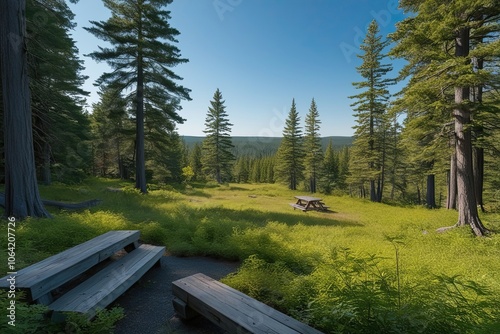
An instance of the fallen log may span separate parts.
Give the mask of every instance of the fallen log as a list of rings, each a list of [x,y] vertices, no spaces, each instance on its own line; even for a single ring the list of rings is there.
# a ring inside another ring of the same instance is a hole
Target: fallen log
[[[47,206],[49,206],[56,207],[60,209],[71,210],[77,210],[84,209],[99,205],[102,201],[98,199],[94,199],[77,203],[59,202],[61,201],[46,200],[42,199],[42,203]],[[0,193],[0,206],[5,208],[5,195],[4,193]]]

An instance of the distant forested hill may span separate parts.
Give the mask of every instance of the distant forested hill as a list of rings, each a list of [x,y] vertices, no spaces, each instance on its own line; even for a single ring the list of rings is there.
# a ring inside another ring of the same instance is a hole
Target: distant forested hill
[[[262,156],[274,155],[276,152],[281,142],[282,138],[280,137],[232,137],[232,142],[235,147],[234,152],[237,156],[242,156],[244,155],[257,157]],[[338,136],[331,136],[322,138],[323,149],[325,149],[331,139],[332,140],[335,148],[339,149],[345,146],[350,146],[352,143],[352,137]],[[190,149],[197,143],[201,143],[205,137],[189,136],[181,136],[181,138]]]

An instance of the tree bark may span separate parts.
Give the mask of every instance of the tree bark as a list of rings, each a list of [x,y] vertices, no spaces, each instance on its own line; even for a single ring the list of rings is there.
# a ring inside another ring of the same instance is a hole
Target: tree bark
[[[42,170],[43,176],[43,182],[46,186],[51,184],[51,149],[50,145],[47,141],[44,143],[43,152],[43,166]]]
[[[483,212],[485,212],[483,200],[484,176],[484,149],[481,147],[475,147],[473,152],[474,156],[474,181],[476,197],[476,204],[480,207]],[[475,95],[474,103],[481,105],[483,98],[483,86],[481,85],[477,87],[477,92]],[[481,124],[476,124],[474,128],[476,139],[478,139],[484,136],[484,130]],[[480,70],[484,68],[484,61],[481,57],[477,61],[477,69]]]
[[[426,204],[428,208],[432,209],[436,208],[435,193],[435,177],[433,174],[429,174],[428,176],[427,174],[427,179],[426,200]]]
[[[479,217],[476,202],[473,170],[472,147],[472,138],[470,126],[471,120],[471,113],[466,103],[470,98],[470,87],[455,87],[455,107],[453,113],[455,120],[455,132],[456,144],[457,170],[458,208],[459,217],[456,226],[462,226],[469,225],[477,236],[484,236],[488,231],[483,225]],[[469,28],[461,28],[458,32],[455,41],[455,55],[458,57],[467,57],[469,50]]]
[[[483,200],[484,175],[484,149],[479,147],[474,149],[474,180],[476,200],[476,205],[484,212],[485,212]]]
[[[0,66],[2,70],[3,107],[4,113],[5,193],[5,215],[18,218],[33,217],[50,217],[43,204],[40,197],[37,183],[33,143],[31,102],[28,79],[27,53],[25,41],[26,31],[25,11],[26,0],[1,0],[0,5]]]
[[[447,204],[446,209],[457,209],[457,166],[456,153],[455,149],[454,149],[450,159],[450,169],[447,174],[447,181],[448,189]],[[453,145],[455,145],[455,141],[453,139]]]
[[[144,78],[142,46],[140,44],[138,47],[137,81],[136,102],[136,183],[135,188],[139,189],[143,193],[147,193],[146,181],[145,160],[144,125]],[[140,23],[138,29],[139,39],[139,43],[142,43],[142,24]],[[139,13],[139,22],[142,21],[141,13]],[[141,6],[139,5],[139,11]]]
[[[420,187],[417,183],[417,203],[418,205],[422,204],[421,195]]]

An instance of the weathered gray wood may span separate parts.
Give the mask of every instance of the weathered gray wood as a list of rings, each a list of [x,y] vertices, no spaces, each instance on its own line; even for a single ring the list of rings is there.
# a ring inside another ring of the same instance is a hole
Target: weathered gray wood
[[[295,203],[288,203],[293,207],[295,208],[293,209],[298,209],[304,211],[306,211],[305,207]]]
[[[173,282],[172,287],[174,296],[183,301],[189,307],[207,318],[224,329],[232,333],[252,333],[261,334],[265,333],[288,334],[296,333],[319,334],[321,332],[282,313],[236,290],[209,277],[199,273]]]
[[[179,316],[183,319],[184,319],[188,320],[200,315],[199,314],[199,313],[190,308],[187,304],[187,303],[176,297],[173,297],[173,301],[172,299],[174,309]]]
[[[321,200],[323,199],[314,197],[308,196],[293,196],[296,198],[300,200],[307,201],[305,202],[318,201],[323,201]]]
[[[66,283],[112,255],[117,251],[131,245],[135,245],[139,238],[141,232],[133,230],[126,231],[111,231],[97,237],[60,253],[18,271],[16,277],[16,287],[20,289],[25,289],[29,292],[31,300],[40,302],[41,303],[46,302],[51,299],[46,297],[51,291]],[[8,288],[7,276],[0,279],[0,288]]]
[[[77,312],[85,314],[90,318],[94,316],[96,311],[106,307],[135,283],[150,269],[160,260],[165,251],[165,247],[155,246],[143,244],[138,248],[107,266],[79,285],[65,294],[48,306],[53,311],[53,320],[60,320],[63,316],[62,312]]]

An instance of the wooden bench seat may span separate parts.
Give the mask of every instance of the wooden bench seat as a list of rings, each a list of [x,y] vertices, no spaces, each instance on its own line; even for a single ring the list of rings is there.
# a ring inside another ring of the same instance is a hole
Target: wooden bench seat
[[[138,245],[138,241],[141,231],[129,230],[124,231],[111,231],[50,257],[18,271],[16,277],[16,288],[28,291],[29,295],[28,297],[31,301],[47,305],[53,301],[51,293],[52,291],[83,273],[95,265],[108,258],[116,252],[122,249],[132,250]],[[0,281],[0,288],[8,288],[6,280],[3,277]]]
[[[189,318],[199,313],[230,333],[289,334],[305,333],[310,334],[320,334],[321,332],[266,305],[238,291],[205,275],[200,273],[172,282],[172,288],[174,297],[173,302],[176,311],[182,318]]]
[[[305,207],[301,205],[294,203],[290,203],[289,202],[290,206],[294,207],[294,210],[297,209],[304,211],[306,211]]]
[[[53,320],[62,320],[64,312],[68,311],[84,313],[90,318],[94,316],[96,310],[107,306],[136,282],[150,269],[156,264],[160,263],[165,247],[146,245],[139,245],[140,231],[134,230],[108,232],[20,270],[15,275],[15,287],[28,292],[28,301],[46,305],[53,311]],[[0,288],[9,289],[8,275],[0,279]],[[117,259],[111,259],[119,250],[123,254]]]
[[[52,318],[55,322],[64,318],[63,312],[77,312],[85,314],[90,318],[94,316],[97,309],[103,309],[117,298],[135,283],[150,269],[159,262],[165,251],[165,247],[146,245],[144,244],[136,249],[105,267],[79,285],[64,294],[54,302],[49,305],[49,309],[54,310]]]

